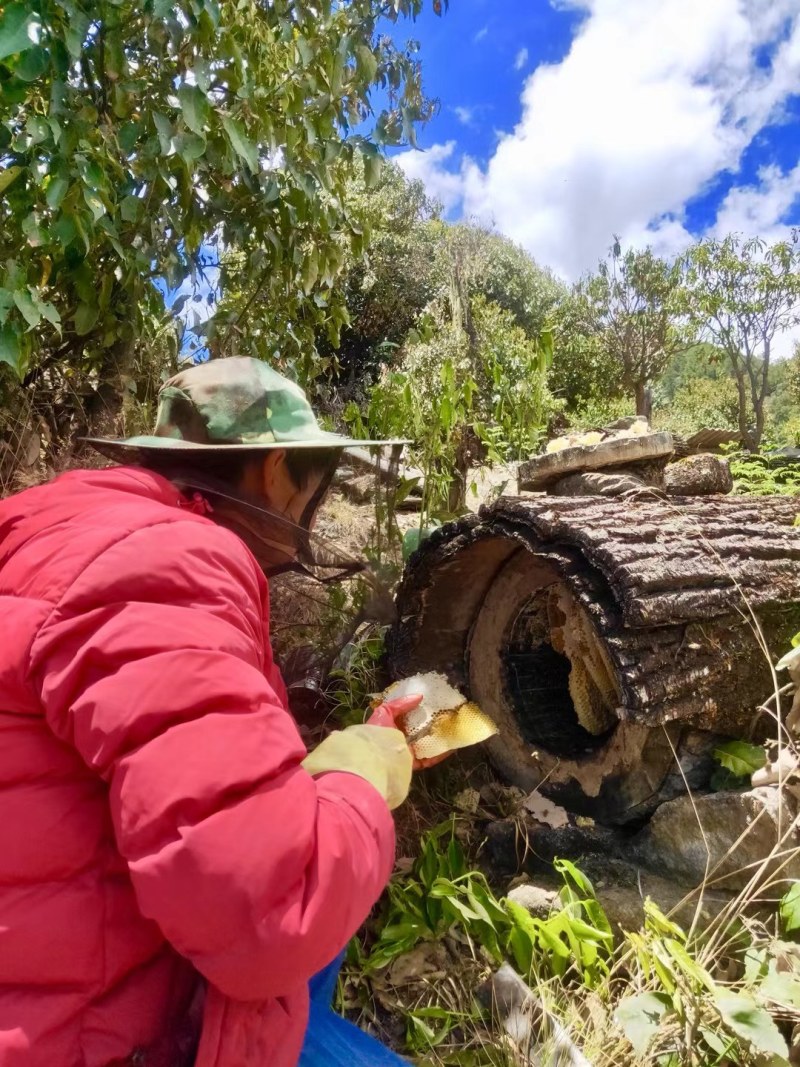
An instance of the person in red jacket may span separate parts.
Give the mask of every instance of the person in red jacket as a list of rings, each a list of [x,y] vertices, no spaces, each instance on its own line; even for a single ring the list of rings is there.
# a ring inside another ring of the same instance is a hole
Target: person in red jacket
[[[321,431],[301,390],[259,361],[227,358],[177,374],[162,390],[155,435],[123,442],[96,441],[96,447],[126,465],[99,471],[74,471],[0,502],[0,1067],[179,1067],[294,1067],[306,1030],[309,979],[334,959],[365,918],[390,877],[395,849],[391,807],[403,802],[413,763],[402,734],[391,726],[398,708],[383,708],[374,722],[332,734],[309,756],[297,730],[269,644],[267,574],[291,565],[330,575],[333,560],[316,550],[310,530],[342,450],[352,442]],[[192,1013],[202,1014],[202,1036],[196,1049]]]

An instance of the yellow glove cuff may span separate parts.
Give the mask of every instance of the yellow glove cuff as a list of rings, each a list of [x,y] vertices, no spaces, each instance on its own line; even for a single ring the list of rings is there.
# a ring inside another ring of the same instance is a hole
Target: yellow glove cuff
[[[397,729],[359,724],[331,734],[303,760],[302,766],[312,775],[335,771],[354,774],[371,783],[384,798],[390,810],[398,807],[407,797],[411,782],[413,758],[403,734]]]

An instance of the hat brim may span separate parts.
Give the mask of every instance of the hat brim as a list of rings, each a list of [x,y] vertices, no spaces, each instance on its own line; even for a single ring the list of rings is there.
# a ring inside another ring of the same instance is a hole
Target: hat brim
[[[101,454],[113,460],[124,462],[136,462],[139,457],[174,456],[179,454],[198,453],[218,455],[236,453],[255,453],[279,450],[290,450],[327,449],[339,451],[357,448],[397,447],[410,444],[406,439],[368,440],[348,438],[331,433],[316,439],[305,441],[208,444],[189,442],[180,439],[146,436],[129,439],[81,438],[82,442],[89,445]]]

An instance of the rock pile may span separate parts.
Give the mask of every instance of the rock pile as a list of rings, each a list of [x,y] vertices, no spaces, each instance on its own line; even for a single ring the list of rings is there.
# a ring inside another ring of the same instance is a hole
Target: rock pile
[[[708,454],[691,455],[678,459],[682,450],[672,434],[652,430],[644,417],[637,417],[618,421],[599,431],[572,433],[550,440],[543,455],[534,457],[518,467],[518,487],[520,491],[543,492],[558,496],[626,496],[645,492],[676,496],[691,496],[729,493],[734,485],[726,459]]]

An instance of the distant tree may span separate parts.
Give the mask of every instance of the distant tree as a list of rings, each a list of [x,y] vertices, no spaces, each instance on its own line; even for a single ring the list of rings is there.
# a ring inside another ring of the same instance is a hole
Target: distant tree
[[[568,412],[573,415],[584,409],[587,405],[604,410],[608,404],[614,404],[625,394],[616,363],[602,342],[601,334],[587,323],[586,306],[583,294],[573,289],[558,303],[553,312],[554,354],[549,380],[553,393],[563,401]]]
[[[371,385],[384,368],[393,368],[401,359],[405,343],[412,342],[427,318],[443,314],[446,321],[456,317],[473,347],[476,340],[471,307],[480,298],[508,312],[509,320],[531,340],[538,338],[564,289],[547,271],[539,267],[526,252],[504,237],[471,223],[447,224],[440,218],[440,206],[427,197],[421,182],[408,181],[398,167],[386,163],[376,184],[368,188],[360,175],[349,183],[347,197],[348,211],[357,213],[364,225],[364,255],[350,257],[333,294],[348,315],[337,341],[319,329],[316,336],[317,349],[330,366],[332,382],[350,398]]]
[[[746,447],[753,452],[758,450],[764,434],[774,341],[776,336],[800,321],[800,247],[796,231],[791,240],[769,246],[759,238],[745,239],[735,233],[720,241],[709,239],[700,242],[687,253],[684,310],[704,337],[726,352],[736,383],[739,401],[739,429]]]
[[[658,381],[654,392],[657,405],[670,401],[678,391],[698,380],[709,380],[714,381],[731,378],[730,366],[725,352],[710,343],[700,342],[676,354],[671,360]]]
[[[634,397],[637,414],[650,416],[652,406],[651,385],[665,369],[673,356],[691,345],[692,337],[678,313],[678,302],[682,276],[680,264],[671,264],[656,256],[650,249],[622,251],[616,238],[607,258],[599,264],[597,273],[580,281],[575,288],[573,309],[574,331],[589,342],[588,349],[614,369],[614,376],[621,390]]]
[[[432,267],[432,251],[441,240],[442,225],[439,220],[439,205],[428,198],[421,181],[408,181],[396,165],[385,163],[376,184],[368,189],[363,174],[356,175],[348,185],[348,206],[364,220],[365,250],[363,256],[351,256],[337,287],[337,295],[347,312],[347,322],[333,341],[322,331],[317,332],[317,346],[321,355],[336,365],[332,381],[344,386],[364,386],[374,379],[383,365],[391,365],[417,318],[433,297],[435,286]]]
[[[738,394],[735,381],[729,374],[718,379],[703,377],[685,381],[675,392],[671,400],[655,408],[655,420],[658,425],[688,436],[704,428],[737,430],[738,426]]]
[[[786,368],[786,386],[790,396],[794,403],[800,405],[800,345],[795,345],[794,353]]]

